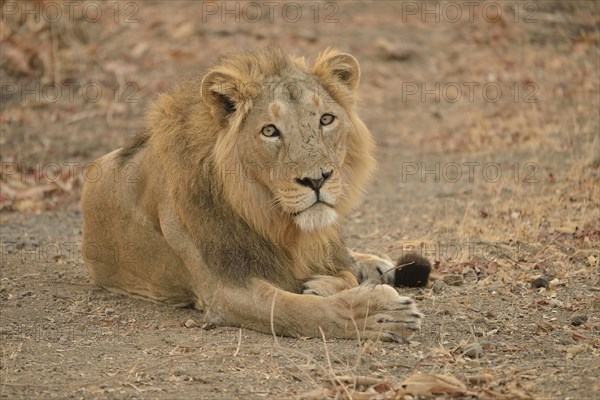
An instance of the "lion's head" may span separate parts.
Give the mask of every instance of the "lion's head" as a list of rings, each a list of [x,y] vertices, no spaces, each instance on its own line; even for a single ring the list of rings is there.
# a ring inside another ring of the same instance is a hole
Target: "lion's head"
[[[205,76],[202,82],[202,100],[209,108],[215,123],[219,126],[214,145],[214,161],[223,180],[225,194],[236,210],[250,223],[263,232],[289,229],[291,225],[305,232],[322,231],[334,226],[339,216],[347,214],[356,204],[365,183],[374,165],[371,135],[355,112],[356,92],[360,76],[359,65],[353,56],[329,50],[322,54],[311,68],[303,58],[290,57],[280,50],[267,50],[258,52],[233,55],[225,58]]]

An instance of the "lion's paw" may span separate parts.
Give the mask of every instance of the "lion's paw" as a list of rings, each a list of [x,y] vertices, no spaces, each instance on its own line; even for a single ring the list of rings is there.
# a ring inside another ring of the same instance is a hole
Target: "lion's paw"
[[[354,326],[358,337],[378,340],[404,342],[416,332],[420,330],[422,315],[411,298],[399,295],[395,288],[385,284],[372,285],[368,284],[342,292],[337,295],[341,305]]]
[[[310,294],[324,297],[333,295],[349,288],[348,282],[342,278],[333,276],[317,275],[304,283],[302,287],[302,294]]]
[[[355,262],[353,271],[359,283],[363,283],[369,281],[393,285],[394,281],[394,275],[393,271],[395,267],[391,260],[382,258],[374,255],[352,252],[351,255]]]

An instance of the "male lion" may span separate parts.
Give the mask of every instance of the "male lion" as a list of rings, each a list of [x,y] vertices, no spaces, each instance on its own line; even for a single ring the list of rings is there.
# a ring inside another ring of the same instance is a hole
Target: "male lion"
[[[327,50],[310,67],[304,58],[291,57],[281,50],[268,50],[227,56],[201,79],[178,87],[173,93],[162,95],[148,113],[147,128],[126,146],[94,161],[97,180],[85,184],[82,197],[84,220],[82,251],[94,281],[107,289],[177,306],[191,306],[204,311],[207,322],[223,325],[238,326],[278,335],[319,337],[322,333],[330,337],[403,340],[420,327],[421,316],[410,298],[400,296],[395,288],[381,282],[393,282],[393,264],[378,257],[353,253],[344,246],[338,231],[339,220],[356,206],[363,186],[374,166],[372,136],[355,112],[356,92],[360,75],[359,65],[353,56]]]

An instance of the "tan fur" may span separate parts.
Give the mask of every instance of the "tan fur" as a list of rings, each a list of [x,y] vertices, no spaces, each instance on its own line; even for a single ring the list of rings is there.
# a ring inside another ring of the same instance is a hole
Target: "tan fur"
[[[374,165],[372,136],[355,112],[356,90],[361,75],[357,61],[351,56],[330,50],[323,53],[311,68],[304,58],[287,56],[281,49],[228,55],[199,81],[182,84],[172,93],[162,95],[149,111],[146,130],[125,147],[94,161],[101,179],[85,184],[81,201],[84,215],[83,256],[95,282],[108,289],[175,305],[192,305],[205,311],[207,321],[271,332],[271,321],[277,334],[296,336],[319,336],[319,326],[330,336],[349,338],[363,337],[399,340],[420,326],[420,316],[411,300],[401,296],[389,285],[357,284],[358,266],[339,236],[339,221],[357,206],[362,191]],[[266,126],[275,125],[281,134],[270,138],[260,132]],[[319,123],[324,113],[336,116],[329,126]]]

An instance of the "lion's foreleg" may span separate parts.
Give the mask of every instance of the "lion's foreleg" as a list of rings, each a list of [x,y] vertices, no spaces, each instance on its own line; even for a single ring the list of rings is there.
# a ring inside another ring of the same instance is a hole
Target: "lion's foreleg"
[[[388,340],[403,340],[419,329],[421,316],[417,311],[413,301],[409,298],[400,296],[395,289],[387,285],[368,285],[345,290],[331,296],[325,297],[287,292],[277,288],[267,282],[254,278],[244,287],[224,287],[215,292],[208,308],[208,317],[222,324],[240,326],[262,332],[295,337],[321,337],[321,330],[327,337],[346,338],[366,338]]]
[[[208,321],[221,325],[234,325],[262,332],[294,337],[307,336],[318,336],[318,326],[327,326],[327,322],[332,319],[321,297],[314,296],[304,296],[281,290],[267,282],[259,279],[252,279],[248,284],[241,287],[222,286],[217,288],[205,306],[206,317]]]

